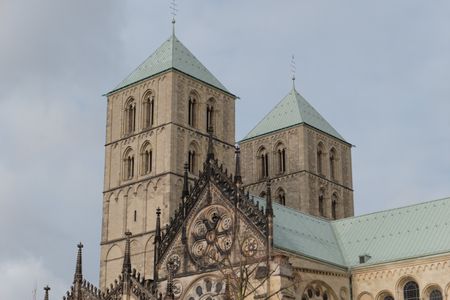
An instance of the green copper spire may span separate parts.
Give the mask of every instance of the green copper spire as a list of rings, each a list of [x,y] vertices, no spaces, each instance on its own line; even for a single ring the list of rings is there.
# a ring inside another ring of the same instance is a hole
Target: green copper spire
[[[295,76],[292,77],[293,85],[291,91],[245,136],[243,140],[249,139],[272,132],[300,124],[305,123],[315,128],[339,139],[345,141],[343,137],[320,115],[318,111],[313,108],[297,91],[295,87]]]
[[[173,32],[169,39],[167,40],[135,70],[130,74],[109,93],[111,93],[158,74],[171,69],[175,69],[228,93],[231,93],[218,80],[177,38],[175,34],[175,21],[173,18]]]

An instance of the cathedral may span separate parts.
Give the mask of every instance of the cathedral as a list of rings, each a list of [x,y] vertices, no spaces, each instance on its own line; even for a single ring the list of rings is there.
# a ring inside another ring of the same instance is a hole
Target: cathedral
[[[235,96],[189,51],[174,33],[138,67],[106,95],[107,105],[103,206],[99,284],[94,285],[85,280],[82,270],[82,243],[78,247],[73,285],[63,298],[67,300],[126,300],[175,299],[185,300],[242,299],[352,300],[449,300],[450,286],[450,198],[354,217],[351,150],[352,146],[293,86],[268,114],[240,141],[235,140]],[[49,288],[45,287],[45,298],[49,300]]]

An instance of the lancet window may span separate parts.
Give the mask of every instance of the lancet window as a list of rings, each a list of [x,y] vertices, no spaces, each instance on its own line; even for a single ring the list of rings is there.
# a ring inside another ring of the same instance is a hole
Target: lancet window
[[[127,101],[127,102],[124,113],[124,130],[125,134],[130,134],[134,132],[135,131],[136,117],[136,104],[133,98],[132,98]]]

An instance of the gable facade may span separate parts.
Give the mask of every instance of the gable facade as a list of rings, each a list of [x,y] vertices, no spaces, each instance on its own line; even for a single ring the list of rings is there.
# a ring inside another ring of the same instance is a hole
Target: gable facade
[[[449,237],[450,198],[410,207],[353,218],[353,192],[351,162],[351,145],[294,89],[235,148],[235,97],[192,54],[173,34],[161,47],[112,91],[108,94],[105,155],[105,170],[99,289],[85,280],[82,273],[81,245],[78,249],[74,282],[64,299],[71,300],[236,299],[367,300],[448,300],[450,291],[450,250]]]

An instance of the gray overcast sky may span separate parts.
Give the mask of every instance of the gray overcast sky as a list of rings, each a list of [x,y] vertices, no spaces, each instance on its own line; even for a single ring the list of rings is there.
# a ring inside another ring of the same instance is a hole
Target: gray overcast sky
[[[236,106],[237,139],[242,138],[290,89],[290,58],[295,53],[297,70],[296,88],[347,140],[357,146],[353,151],[353,171],[356,213],[360,214],[450,196],[450,2],[442,0],[314,1],[230,1],[180,0],[176,31],[179,38],[228,89],[240,97]],[[42,286],[48,283],[53,287],[52,298],[60,298],[72,281],[77,241],[84,241],[84,273],[91,282],[97,284],[104,154],[105,100],[101,95],[111,89],[158,47],[171,33],[169,1],[55,0],[0,0],[0,138],[2,149],[0,160],[0,289],[4,299],[31,299],[33,287],[38,286],[38,299],[42,299]]]

